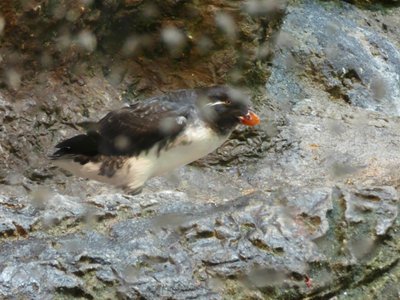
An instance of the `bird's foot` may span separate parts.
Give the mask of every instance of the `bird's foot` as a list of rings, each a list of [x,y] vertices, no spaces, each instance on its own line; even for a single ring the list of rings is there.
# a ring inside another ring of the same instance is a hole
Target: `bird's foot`
[[[128,188],[124,190],[126,194],[132,196],[137,195],[141,193],[143,189],[143,186],[133,189]]]

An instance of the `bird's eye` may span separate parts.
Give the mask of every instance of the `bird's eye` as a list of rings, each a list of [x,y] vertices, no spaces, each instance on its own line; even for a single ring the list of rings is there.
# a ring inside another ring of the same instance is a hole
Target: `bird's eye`
[[[231,100],[226,100],[223,102],[227,105],[230,105],[232,103]]]

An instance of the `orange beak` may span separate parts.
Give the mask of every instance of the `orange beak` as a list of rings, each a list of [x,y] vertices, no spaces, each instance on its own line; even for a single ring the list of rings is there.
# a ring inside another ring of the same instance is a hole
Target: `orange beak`
[[[260,119],[254,112],[250,111],[248,111],[248,113],[244,116],[240,116],[239,118],[241,123],[247,126],[254,126],[259,124],[260,123]]]

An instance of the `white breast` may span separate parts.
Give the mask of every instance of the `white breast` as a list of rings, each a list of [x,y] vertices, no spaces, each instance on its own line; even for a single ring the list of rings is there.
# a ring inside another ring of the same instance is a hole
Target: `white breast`
[[[185,165],[205,156],[213,151],[224,143],[228,137],[228,135],[222,137],[218,135],[211,129],[205,126],[191,126],[170,145],[165,149],[161,151],[155,162],[152,176],[160,175],[178,167]],[[151,154],[156,156],[154,150]]]

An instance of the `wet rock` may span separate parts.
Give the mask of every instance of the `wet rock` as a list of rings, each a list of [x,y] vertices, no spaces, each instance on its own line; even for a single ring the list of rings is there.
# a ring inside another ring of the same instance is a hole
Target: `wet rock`
[[[55,238],[51,232],[29,232],[33,236],[37,235],[40,239],[31,238],[18,246],[19,251],[11,255],[10,248],[16,246],[9,242],[0,248],[0,252],[5,254],[0,264],[3,268],[3,294],[8,296],[11,287],[16,287],[19,295],[32,293],[30,285],[20,286],[6,274],[14,272],[5,265],[11,260],[17,262],[23,260],[35,264],[38,256],[41,263],[38,273],[44,272],[50,277],[42,291],[44,295],[55,293],[84,295],[89,298],[95,297],[91,284],[87,286],[87,276],[94,271],[92,279],[100,286],[106,283],[112,294],[127,297],[162,297],[166,295],[180,299],[191,297],[220,299],[223,288],[217,292],[208,284],[209,276],[240,278],[262,290],[288,282],[295,287],[303,285],[303,277],[308,275],[308,264],[327,263],[330,258],[314,244],[313,239],[327,236],[332,229],[328,224],[333,224],[326,217],[338,204],[331,199],[332,191],[326,188],[320,189],[301,190],[297,189],[287,189],[279,198],[275,194],[255,193],[220,204],[195,203],[189,200],[185,193],[160,192],[143,194],[136,199],[116,194],[97,195],[89,198],[87,202],[105,213],[111,210],[117,212],[105,231],[92,231],[103,222],[95,222],[92,228],[88,228],[80,216],[85,212],[79,197],[52,196],[42,209],[33,208],[40,215],[47,215],[50,208],[55,216],[75,219],[74,226],[84,229],[79,233],[58,234]],[[347,200],[353,202],[362,197],[374,199],[380,198],[393,204],[397,202],[397,195],[391,187],[380,187],[352,192],[357,198]],[[263,271],[272,276],[268,281],[262,280]],[[359,246],[355,239],[350,245],[353,252]],[[35,286],[35,275],[25,280]],[[160,220],[154,218],[164,217],[171,220],[160,224]],[[128,212],[128,219],[121,218],[123,212]],[[142,204],[144,197],[151,206]],[[29,205],[27,199],[19,202]],[[293,279],[291,274],[297,274]],[[356,227],[358,222],[353,222]]]
[[[346,213],[345,211],[346,219],[350,222],[358,223],[362,222],[365,223],[367,218],[372,218],[376,220],[368,220],[368,223],[375,223],[375,232],[378,236],[386,234],[388,230],[393,226],[398,215],[399,199],[396,189],[391,186],[383,186],[381,187],[371,187],[359,189],[351,192],[345,192],[344,197],[346,201]]]
[[[290,7],[277,43],[278,51],[282,51],[275,59],[276,69],[268,80],[267,88],[271,96],[283,99],[289,99],[294,102],[309,96],[315,92],[315,88],[301,78],[309,77],[313,82],[317,81],[331,98],[357,106],[394,115],[399,115],[400,111],[397,101],[400,91],[396,83],[400,75],[400,53],[396,45],[396,41],[386,35],[378,28],[371,26],[368,14],[350,5],[328,5],[324,6],[314,1],[304,1],[300,5]],[[285,88],[281,88],[283,80]],[[294,66],[288,62],[294,61]]]
[[[70,292],[86,295],[83,286],[83,281],[75,276],[66,274],[61,270],[60,270],[58,265],[48,261],[38,261],[23,263],[15,263],[6,267],[2,261],[3,268],[0,277],[0,292],[3,297],[27,297],[35,299],[38,299],[56,291],[63,291],[67,294]],[[42,279],[46,277],[46,281]]]
[[[25,206],[21,199],[16,200],[0,195],[0,233],[4,236],[27,236],[32,227],[38,220],[37,216],[33,210]]]

